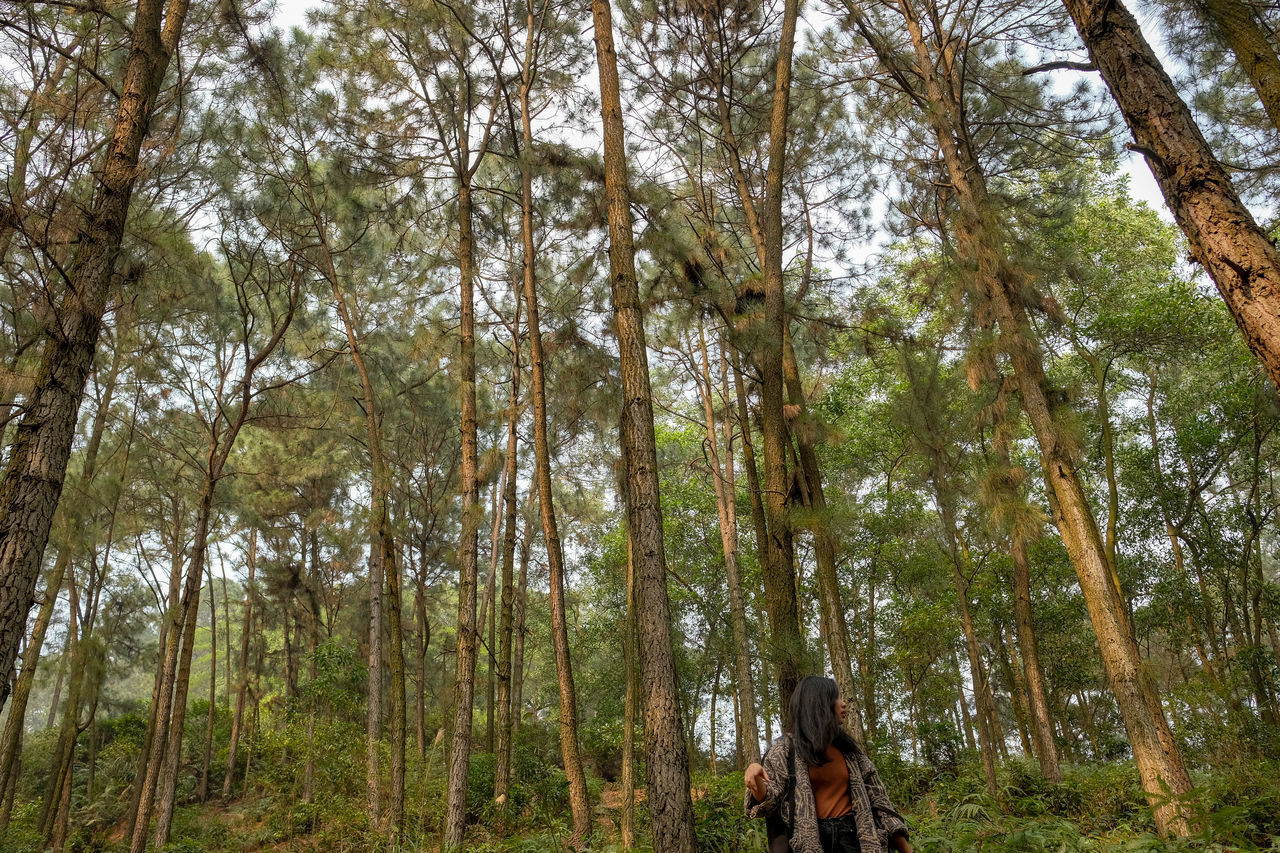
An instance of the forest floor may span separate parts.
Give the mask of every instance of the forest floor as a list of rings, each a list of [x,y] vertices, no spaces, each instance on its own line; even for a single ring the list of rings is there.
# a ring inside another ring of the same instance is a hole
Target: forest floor
[[[1242,760],[1223,770],[1196,774],[1191,806],[1198,828],[1192,838],[1167,840],[1157,836],[1132,762],[1068,765],[1061,784],[1045,783],[1033,762],[1018,759],[999,766],[997,794],[988,793],[977,765],[963,764],[941,769],[882,757],[878,763],[891,795],[906,817],[918,853],[1181,853],[1185,851],[1280,852],[1280,761]],[[380,835],[369,832],[361,788],[350,784],[303,803],[295,787],[264,772],[246,794],[229,802],[188,803],[177,808],[171,840],[163,853],[391,853],[395,851],[438,852],[443,789],[436,783],[410,791],[406,804],[406,841],[395,849]],[[540,793],[522,793],[523,810],[509,818],[509,834],[496,835],[492,807],[480,794],[486,780],[478,778],[465,850],[477,853],[533,853],[563,849],[571,829],[564,776],[552,769]],[[742,808],[742,784],[739,772],[694,775],[694,805],[699,853],[765,853],[764,822],[745,819]],[[73,853],[122,853],[129,848],[118,810],[96,812],[88,805],[79,810],[67,847]],[[595,807],[594,852],[622,853],[619,835],[624,797],[618,785],[592,777],[588,782]],[[38,802],[25,799],[14,811],[14,821],[0,843],[2,853],[42,850],[36,827]],[[649,853],[643,790],[637,793],[638,852]]]
[[[1172,853],[1176,851],[1280,851],[1280,766],[1273,762],[1241,764],[1228,773],[1198,777],[1194,796],[1200,831],[1192,838],[1168,841],[1157,837],[1131,764],[1102,764],[1068,767],[1061,785],[1046,784],[1025,761],[1003,765],[997,796],[989,796],[975,767],[944,775],[908,765],[887,770],[911,829],[916,850],[922,853],[1069,851]],[[330,799],[305,805],[279,792],[261,790],[232,802],[183,805],[176,814],[173,838],[165,853],[205,851],[293,853],[392,850],[383,841],[365,832],[361,801]],[[764,853],[763,823],[743,818],[739,774],[697,777],[695,804],[700,852]],[[512,834],[502,839],[493,833],[490,816],[478,815],[468,830],[467,851],[529,853],[562,849],[568,833],[567,815],[536,808],[515,818]],[[596,828],[592,849],[606,853],[621,851],[618,834],[624,795],[616,785],[596,787]],[[399,850],[439,851],[434,822],[442,803],[410,801],[407,818],[425,829]],[[124,845],[118,831],[84,848],[113,853]]]

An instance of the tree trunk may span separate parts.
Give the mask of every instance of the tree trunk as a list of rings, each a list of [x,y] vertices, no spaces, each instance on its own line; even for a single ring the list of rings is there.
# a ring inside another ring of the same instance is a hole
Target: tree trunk
[[[93,361],[112,278],[139,169],[139,154],[168,64],[177,47],[188,5],[187,0],[170,0],[162,11],[163,0],[139,0],[117,110],[102,165],[94,171],[94,195],[77,228],[75,254],[67,270],[67,290],[57,313],[59,328],[46,340],[37,372],[10,450],[10,461],[0,485],[0,708],[9,698],[15,661],[22,640],[54,514],[61,493],[85,384]]]
[[[207,561],[206,569],[209,588],[210,642],[209,687],[209,701],[200,776],[197,792],[197,800],[203,804],[208,798],[210,772],[216,704],[217,642],[216,596],[211,562]]]
[[[565,568],[552,491],[545,378],[545,360],[540,327],[540,312],[535,279],[534,256],[526,253],[523,268],[524,297],[527,304],[533,414],[536,485],[549,572],[549,596],[552,636],[560,699],[560,737],[563,761],[570,788],[570,802],[573,818],[573,832],[569,842],[571,848],[583,849],[588,846],[592,828],[590,806],[578,739],[577,695],[573,677],[565,609]],[[533,245],[532,218],[522,215],[522,233],[526,251]],[[522,121],[526,140],[531,139],[531,123],[526,96],[522,100]],[[531,177],[522,172],[522,185],[526,191],[524,210],[528,212],[532,203]]]
[[[759,735],[756,724],[756,705],[751,655],[752,644],[747,629],[745,605],[738,561],[738,545],[732,427],[726,422],[726,459],[721,463],[713,402],[714,386],[712,382],[706,344],[702,329],[699,324],[699,341],[702,360],[702,376],[699,384],[705,417],[705,446],[709,452],[726,573],[726,579],[734,644],[734,658],[739,697],[743,710],[741,720],[747,763],[760,761]],[[721,354],[722,387],[727,391],[723,350]]]
[[[1136,20],[1120,0],[1063,0],[1094,63],[1108,85],[1175,218],[1188,240],[1192,255],[1212,277],[1251,350],[1262,361],[1274,384],[1280,385],[1280,254],[1239,198],[1224,167],[1215,158],[1192,115],[1141,32]]]
[[[787,426],[784,416],[784,347],[786,311],[782,261],[783,244],[782,199],[792,61],[799,0],[785,0],[776,69],[769,137],[769,158],[765,181],[765,199],[761,218],[765,244],[765,265],[763,270],[764,314],[755,356],[761,375],[760,409],[764,465],[765,513],[767,525],[767,547],[761,557],[766,600],[770,623],[770,653],[776,661],[779,696],[784,728],[790,728],[789,698],[802,672],[808,669],[808,652],[800,625],[795,590],[796,578],[788,497],[789,491],[786,466]]]
[[[959,212],[956,224],[956,245],[962,265],[973,278],[976,291],[993,316],[1016,375],[1024,409],[1036,435],[1055,502],[1055,521],[1077,574],[1095,630],[1110,684],[1122,715],[1144,787],[1153,805],[1158,828],[1164,833],[1184,836],[1190,830],[1180,798],[1191,788],[1181,756],[1168,734],[1168,729],[1127,628],[1123,606],[1111,579],[1100,534],[1075,468],[1074,446],[1055,421],[1046,392],[1043,360],[1023,307],[1019,275],[1007,262],[994,229],[983,174],[971,151],[961,148],[962,135],[957,106],[945,97],[919,22],[907,0],[899,0],[916,55],[916,70],[922,77],[930,107],[928,114],[941,150]],[[1066,0],[1068,7],[1087,4],[1090,0]],[[897,58],[881,56],[882,62],[895,63]]]
[[[512,740],[521,725],[523,714],[523,688],[524,678],[525,644],[527,632],[526,616],[527,608],[527,577],[531,544],[527,523],[521,542],[519,567],[515,602],[514,631],[515,636],[512,669]]]
[[[222,788],[222,797],[224,801],[229,799],[231,795],[239,741],[242,729],[245,702],[248,685],[248,670],[253,604],[253,585],[256,566],[257,538],[257,528],[250,528],[250,533],[246,560],[248,571],[248,575],[245,587],[236,694],[228,751],[228,761]]]
[[[647,787],[655,849],[670,853],[693,853],[695,842],[687,754],[683,738],[671,638],[654,423],[643,319],[635,271],[633,236],[619,83],[609,0],[591,0],[600,84],[606,204],[609,229],[609,262],[615,325],[619,351],[622,398],[622,454],[626,461],[626,517],[634,547],[637,609],[645,615],[639,626],[645,736]]]
[[[627,602],[623,641],[624,671],[624,710],[622,740],[622,764],[620,785],[623,797],[620,830],[622,848],[625,852],[635,847],[635,805],[636,795],[635,772],[636,753],[635,744],[635,727],[640,710],[638,623],[634,552],[632,539],[627,531],[627,560],[625,581]]]
[[[1025,538],[1015,529],[1011,539],[1011,552],[1014,571],[1014,603],[1015,623],[1030,708],[1032,736],[1042,775],[1046,780],[1056,783],[1061,781],[1061,773],[1044,686],[1044,679],[1039,660],[1037,644],[1033,623],[1030,593],[1030,566]]]
[[[393,845],[399,845],[404,835],[404,813],[406,768],[405,764],[406,752],[407,719],[404,651],[403,643],[401,578],[396,543],[387,525],[381,538],[383,571],[386,583],[386,608],[389,642],[388,668],[390,679],[390,788],[387,806],[387,836]]]
[[[510,809],[512,745],[514,733],[512,699],[512,667],[514,618],[516,527],[518,519],[517,491],[518,463],[518,439],[521,369],[521,295],[527,282],[522,279],[521,285],[514,287],[514,314],[511,327],[512,341],[512,370],[507,419],[507,440],[503,479],[504,483],[503,506],[505,515],[502,548],[502,567],[498,639],[496,709],[495,782],[494,798],[497,809],[497,833],[505,836]],[[533,241],[532,202],[532,172],[527,157],[522,157],[522,223],[521,228],[524,274],[531,279],[536,249]],[[527,112],[527,81],[522,81],[522,114]],[[531,141],[531,128],[527,128],[523,151],[528,152]],[[530,35],[532,39],[532,10],[529,11]],[[530,62],[526,53],[526,68]]]
[[[1199,5],[1203,12],[1217,27],[1253,86],[1269,118],[1276,129],[1280,131],[1280,57],[1263,27],[1259,26],[1253,10],[1247,0],[1200,0]]]

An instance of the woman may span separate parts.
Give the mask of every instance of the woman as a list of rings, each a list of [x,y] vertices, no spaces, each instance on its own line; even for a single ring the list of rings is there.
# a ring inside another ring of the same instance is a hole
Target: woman
[[[875,767],[842,726],[848,707],[832,679],[809,675],[796,686],[790,701],[792,732],[783,735],[770,746],[760,763],[752,763],[744,773],[748,817],[779,817],[789,830],[790,849],[796,853],[888,853],[891,847],[902,853],[912,853],[906,825],[890,801]]]

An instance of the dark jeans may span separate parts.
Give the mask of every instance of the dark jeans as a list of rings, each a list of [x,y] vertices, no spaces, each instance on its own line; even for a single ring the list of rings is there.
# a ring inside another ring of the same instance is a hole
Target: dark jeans
[[[855,819],[851,814],[844,817],[818,820],[818,832],[822,850],[826,853],[860,853],[859,838]]]

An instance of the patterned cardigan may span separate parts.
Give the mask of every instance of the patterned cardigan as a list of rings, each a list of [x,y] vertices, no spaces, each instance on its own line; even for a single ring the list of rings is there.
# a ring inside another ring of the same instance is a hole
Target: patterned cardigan
[[[792,750],[791,734],[783,734],[767,750],[761,761],[769,778],[764,801],[757,801],[749,790],[744,794],[747,817],[763,817],[776,812],[791,829],[790,846],[793,853],[823,853],[819,838],[815,801],[806,763],[798,751],[794,754],[795,780],[794,798],[787,796],[790,782],[788,752]],[[859,747],[844,756],[849,771],[850,793],[862,853],[889,853],[891,838],[897,834],[908,835],[907,825],[889,800],[884,786],[873,764]]]

